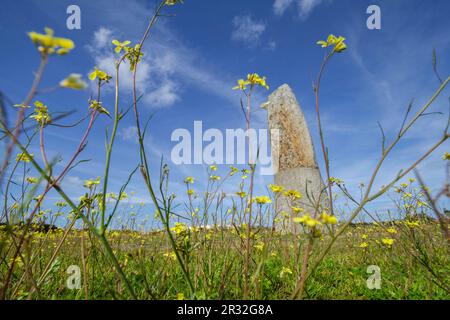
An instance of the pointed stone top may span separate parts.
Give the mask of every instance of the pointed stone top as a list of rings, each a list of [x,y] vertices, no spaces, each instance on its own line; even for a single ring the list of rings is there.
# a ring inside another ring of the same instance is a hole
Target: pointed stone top
[[[291,101],[296,100],[295,95],[292,90],[290,86],[287,84],[283,84],[270,94],[268,98],[268,101],[262,104],[261,107],[262,108],[267,110],[268,106],[275,101],[284,101],[289,100]]]
[[[268,111],[268,125],[269,129],[277,129],[280,133],[280,143],[279,148],[272,146],[272,155],[278,158],[279,170],[284,170],[302,167],[316,168],[317,166],[313,145],[309,130],[304,116],[300,106],[291,88],[287,84],[283,84],[270,95],[267,102],[261,106]]]

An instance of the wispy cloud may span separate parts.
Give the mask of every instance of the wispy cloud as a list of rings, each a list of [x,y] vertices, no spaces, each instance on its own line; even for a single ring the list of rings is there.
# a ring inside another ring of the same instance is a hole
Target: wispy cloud
[[[242,43],[250,47],[254,47],[260,43],[262,34],[266,31],[266,25],[263,21],[258,21],[250,15],[243,15],[241,16],[234,16],[233,23],[234,29],[232,33],[232,40]]]
[[[172,105],[180,99],[178,89],[174,82],[170,79],[172,72],[170,66],[167,66],[167,61],[158,61],[150,56],[145,56],[142,60],[137,71],[136,78],[136,86],[139,91],[145,93],[144,100],[152,105],[163,107]],[[111,75],[115,76],[115,62],[117,58],[114,54],[111,43],[117,33],[110,29],[102,27],[94,33],[93,40],[89,48],[97,66]],[[120,86],[124,90],[131,92],[133,85],[133,81],[132,74],[127,66],[122,66],[119,71]]]
[[[174,33],[170,31],[164,26],[156,29],[152,39],[143,50],[145,55],[140,63],[137,73],[136,84],[138,91],[143,94],[143,102],[153,107],[168,107],[182,100],[183,89],[189,85],[216,95],[230,102],[236,103],[236,95],[231,89],[234,79],[206,63],[198,63],[203,59],[200,54],[182,43]],[[97,66],[111,75],[116,74],[114,65],[116,58],[112,49],[111,41],[120,35],[119,31],[102,27],[95,32],[91,43],[88,48]],[[121,89],[130,92],[133,86],[133,80],[127,65],[120,68],[119,76]],[[225,74],[220,80],[214,74]]]
[[[275,0],[273,7],[274,13],[279,16],[283,15],[284,13],[288,8],[294,1],[295,0]]]
[[[300,19],[306,19],[317,6],[324,2],[323,0],[275,0],[273,7],[274,13],[279,16],[283,15],[294,3],[297,4],[298,12]]]

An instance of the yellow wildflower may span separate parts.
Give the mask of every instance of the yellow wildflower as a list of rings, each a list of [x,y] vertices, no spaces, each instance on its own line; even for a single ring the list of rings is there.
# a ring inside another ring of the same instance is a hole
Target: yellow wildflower
[[[81,90],[86,88],[87,84],[82,80],[82,76],[79,74],[71,74],[66,78],[64,79],[59,83],[60,87],[65,88],[76,90]]]
[[[174,227],[171,228],[171,229],[174,233],[178,235],[183,233],[187,231],[187,226],[183,223],[176,222]]]
[[[382,241],[383,244],[389,247],[391,247],[393,244],[395,240],[396,239],[388,238],[383,238]]]
[[[71,39],[54,37],[54,31],[50,28],[45,28],[45,34],[41,34],[34,32],[29,32],[28,34],[33,43],[37,46],[39,52],[44,55],[58,53],[56,54],[62,55],[66,54],[75,47],[74,43]]]
[[[176,256],[175,252],[171,251],[173,252],[167,252],[162,255],[164,256],[168,258],[169,258],[174,261],[176,260]]]
[[[288,190],[284,192],[284,196],[289,197],[293,199],[300,199],[302,197],[301,193],[296,190],[291,190],[293,189],[289,190]]]
[[[405,199],[408,198],[412,198],[412,194],[407,192],[406,191],[403,195],[404,200]]]
[[[338,178],[334,177],[330,177],[329,181],[333,184],[335,184],[339,185],[344,184],[344,181]]]
[[[321,222],[313,218],[308,214],[305,214],[305,215],[301,217],[297,217],[293,218],[293,221],[297,223],[300,223],[309,227],[312,228],[316,226],[321,224]]]
[[[345,38],[341,36],[337,37],[332,34],[330,34],[327,39],[326,41],[322,40],[318,41],[317,44],[321,45],[322,48],[326,48],[330,46],[334,46],[333,49],[334,52],[338,52],[339,53],[343,51],[348,48],[347,47],[345,43],[344,44]]]
[[[277,185],[269,184],[269,187],[273,193],[279,193],[283,191],[284,189],[284,187],[282,186]]]
[[[108,82],[112,77],[110,76],[105,72],[101,70],[96,67],[94,67],[94,70],[91,74],[90,72],[89,78],[92,82],[93,81],[98,78],[101,82],[102,81]]]
[[[366,242],[362,242],[359,246],[361,248],[365,248],[369,246],[370,245]]]
[[[251,89],[249,90],[253,90],[254,86],[258,85],[266,89],[270,89],[266,82],[266,77],[260,77],[257,73],[247,74],[247,80],[241,79],[237,80],[238,85],[234,87],[233,86],[233,90],[240,90],[244,91],[246,90],[248,85],[250,85]]]
[[[91,189],[95,186],[100,184],[100,178],[99,176],[96,180],[90,179],[85,181],[83,186],[89,189]]]
[[[282,278],[286,275],[292,275],[293,273],[291,269],[286,267],[282,267],[282,269],[279,275],[280,278]]]
[[[239,191],[241,192],[236,192],[237,195],[241,198],[245,198],[247,194],[243,191]]]
[[[387,232],[393,234],[397,233],[397,230],[394,228],[389,228],[388,227]]]
[[[27,163],[29,163],[34,156],[34,154],[18,153],[20,154],[17,154],[16,158],[16,162],[20,162],[21,161]]]
[[[247,87],[246,86],[250,84],[250,82],[243,79],[240,79],[236,82],[238,82],[238,85],[234,87],[233,86],[233,90],[242,90],[242,91],[246,90]]]
[[[409,220],[405,221],[405,225],[409,227],[409,228],[413,228],[421,226],[420,225],[418,221],[407,221]]]
[[[250,82],[251,86],[259,85],[268,90],[269,88],[269,87],[266,83],[266,77],[262,77],[262,78],[256,73],[252,73],[254,74],[248,74],[247,77],[247,81]]]
[[[261,252],[262,252],[264,248],[264,244],[263,242],[259,242],[254,245],[255,249],[256,249]]]
[[[337,223],[337,218],[334,216],[328,215],[324,210],[321,215],[322,222],[326,224],[331,224],[333,225]]]
[[[108,110],[102,106],[102,103],[97,101],[98,100],[89,100],[89,108],[100,113],[106,114],[106,115],[110,116],[110,114]]]
[[[35,104],[35,110],[31,118],[33,118],[41,125],[45,125],[51,122],[51,119],[46,105],[39,101],[35,101],[34,106]]]
[[[177,300],[185,300],[185,296],[184,293],[178,293],[177,296]],[[165,0],[168,1],[170,0]],[[172,0],[174,1],[176,0]]]
[[[271,199],[267,196],[258,196],[256,197],[255,198],[255,199],[257,203],[258,204],[262,205],[263,204],[268,204],[272,203]]]
[[[184,181],[184,183],[189,184],[193,184],[194,182],[194,178],[193,178],[189,176],[190,177],[187,177]]]
[[[34,177],[30,177],[32,176],[28,177],[27,176],[26,180],[28,183],[33,184],[37,183],[38,181],[38,179]]]
[[[239,171],[236,167],[232,166],[230,166],[231,172],[230,171],[230,176],[231,176],[238,172]]]
[[[291,208],[294,214],[297,214],[305,211],[304,210],[303,208],[299,208],[297,207],[291,206]]]
[[[127,40],[128,41],[120,42],[117,40],[113,40],[112,43],[116,46],[114,50],[115,50],[116,53],[120,53],[122,50],[123,49],[128,46],[131,42]]]
[[[181,0],[166,0],[165,3],[166,6],[171,6],[175,5],[179,3],[183,3],[183,1]]]

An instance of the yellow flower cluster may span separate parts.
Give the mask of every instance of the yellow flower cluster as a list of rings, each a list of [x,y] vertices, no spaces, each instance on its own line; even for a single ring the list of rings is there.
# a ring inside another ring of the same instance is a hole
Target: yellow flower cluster
[[[34,177],[30,177],[32,176],[28,177],[27,176],[26,180],[28,183],[33,184],[37,183],[38,181],[38,179]]]
[[[86,88],[87,84],[82,80],[82,76],[79,74],[71,74],[66,78],[64,79],[59,83],[60,87],[65,88],[76,90],[81,90]]]
[[[236,193],[239,197],[243,199],[244,198],[245,198],[247,194],[245,193],[247,192],[241,191],[240,192],[236,192]]]
[[[365,248],[369,246],[370,245],[366,242],[362,242],[359,246],[361,248]]]
[[[184,183],[189,184],[193,184],[194,182],[194,178],[189,176],[190,177],[186,177],[184,181]]]
[[[404,222],[406,226],[408,226],[410,228],[415,228],[420,226],[419,222],[417,221],[410,221],[408,220]]]
[[[182,4],[184,2],[181,0],[166,0],[165,3],[166,6],[172,6],[177,4],[180,3]]]
[[[173,252],[167,252],[162,255],[168,258],[170,258],[170,259],[175,261],[176,260],[176,256],[175,252],[171,251]]]
[[[246,80],[240,78],[237,82],[237,86],[233,87],[233,90],[240,90],[244,91],[246,90],[248,85],[250,85],[250,90],[251,90],[256,86],[258,85],[268,90],[270,88],[269,87],[266,82],[266,77],[261,77],[256,73],[252,73],[254,74],[248,74]]]
[[[442,159],[445,160],[450,160],[450,153],[446,152],[445,153]]]
[[[101,81],[108,82],[112,77],[110,76],[105,72],[101,70],[96,67],[94,67],[94,71],[89,75],[89,79],[92,81],[96,80],[98,78],[101,83]]]
[[[383,237],[382,242],[385,246],[390,247],[394,244],[395,239],[389,238],[384,238]]]
[[[230,171],[231,169],[230,176],[232,176],[239,171],[236,167],[232,166],[230,166]]]
[[[114,50],[115,50],[116,53],[120,53],[123,49],[126,53],[125,58],[128,60],[130,64],[130,71],[134,71],[137,64],[141,59],[143,55],[141,51],[141,45],[137,43],[134,47],[130,47],[131,41],[127,40],[123,42],[121,42],[117,40],[113,40],[112,43],[116,46]]]
[[[337,218],[335,216],[329,215],[324,211],[323,211],[321,215],[321,219],[324,224],[329,224],[333,225],[337,223]]]
[[[282,278],[286,275],[292,275],[293,273],[291,269],[286,267],[282,267],[282,270],[280,272],[279,277]]]
[[[313,228],[319,225],[326,224],[328,224],[333,225],[337,223],[337,220],[335,216],[328,215],[325,211],[321,213],[320,220],[314,218],[308,213],[304,215],[301,217],[295,217],[294,216],[293,221],[297,223],[300,223],[308,227]]]
[[[261,205],[265,204],[269,204],[272,203],[271,199],[267,196],[259,196],[255,197],[255,199],[256,203]]]
[[[188,230],[187,226],[183,223],[176,222],[178,223],[175,223],[174,227],[171,228],[171,232],[172,230],[175,234],[179,235],[184,233]]]
[[[291,198],[293,200],[302,198],[302,197],[301,193],[296,190],[294,190],[290,189],[292,190],[287,190],[284,192],[284,196]]]
[[[311,214],[306,214],[301,217],[294,217],[293,220],[294,222],[303,224],[304,225],[308,227],[313,228],[322,223],[309,215]]]
[[[33,104],[35,105],[35,109],[34,114],[30,117],[35,119],[42,126],[47,124],[51,122],[51,120],[50,115],[49,115],[47,106],[42,103],[43,102],[37,101]]]
[[[17,154],[16,158],[16,162],[20,162],[21,161],[27,163],[29,163],[34,156],[34,154],[30,154],[28,155],[25,153],[20,153],[18,154]]]
[[[257,242],[254,246],[255,249],[261,252],[263,251],[264,247],[265,246],[263,242]]]
[[[69,53],[75,46],[73,41],[69,39],[64,38],[54,37],[54,31],[50,28],[45,28],[45,34],[42,34],[34,32],[29,32],[28,34],[33,43],[37,46],[40,53],[45,55],[57,53],[55,54],[63,55]]]
[[[90,179],[85,181],[83,186],[89,189],[91,189],[95,186],[100,184],[100,178],[99,176],[96,180]]]
[[[89,100],[89,108],[100,113],[105,114],[109,116],[110,116],[110,114],[108,110],[102,106],[102,103],[96,100]]]
[[[276,185],[270,184],[269,183],[269,187],[273,193],[279,193],[283,191],[285,189],[283,188],[285,187]]]
[[[294,214],[298,214],[305,211],[304,210],[303,208],[299,208],[294,206],[291,206],[291,208]]]
[[[344,181],[338,178],[334,177],[330,177],[329,181],[331,182],[329,183],[338,184],[336,185],[344,184]]]
[[[341,36],[337,37],[332,34],[330,34],[327,39],[326,41],[322,40],[318,41],[317,44],[321,45],[322,48],[328,48],[326,47],[334,46],[333,48],[333,52],[335,52],[339,53],[347,49],[347,45],[345,43],[344,44],[345,38]]]
[[[116,46],[115,48],[115,52],[118,53],[119,53],[131,43],[131,41],[127,41],[129,40],[122,42],[117,41],[119,40],[113,40],[112,43]]]

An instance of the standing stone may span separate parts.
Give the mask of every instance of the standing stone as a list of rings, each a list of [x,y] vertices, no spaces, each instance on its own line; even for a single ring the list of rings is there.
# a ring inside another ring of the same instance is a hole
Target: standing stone
[[[307,213],[314,214],[315,203],[320,199],[321,206],[326,206],[327,201],[326,197],[325,186],[318,167],[311,137],[305,118],[298,102],[290,87],[286,83],[271,94],[268,101],[262,107],[266,109],[268,113],[268,124],[269,130],[278,129],[279,135],[278,143],[274,143],[273,137],[271,137],[271,153],[273,161],[275,165],[275,184],[283,186],[285,190],[292,189],[299,191],[304,197],[296,201],[292,204],[304,210],[300,215]],[[301,229],[289,219],[284,219],[280,212],[285,212],[292,216],[291,204],[286,197],[280,196],[277,201],[276,210],[281,220],[275,227],[284,231],[291,231],[295,232]]]

